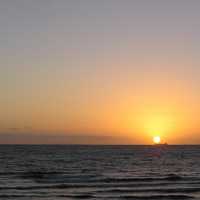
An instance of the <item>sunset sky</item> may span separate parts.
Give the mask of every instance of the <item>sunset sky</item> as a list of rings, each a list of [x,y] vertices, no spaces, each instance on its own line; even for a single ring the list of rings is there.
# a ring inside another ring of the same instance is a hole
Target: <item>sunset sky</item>
[[[159,135],[163,141],[172,144],[187,144],[200,143],[200,1],[192,0],[153,0],[149,1],[143,0],[55,0],[45,0],[41,1],[33,0],[6,0],[0,2],[0,143],[39,143],[130,144],[151,144],[154,136]]]

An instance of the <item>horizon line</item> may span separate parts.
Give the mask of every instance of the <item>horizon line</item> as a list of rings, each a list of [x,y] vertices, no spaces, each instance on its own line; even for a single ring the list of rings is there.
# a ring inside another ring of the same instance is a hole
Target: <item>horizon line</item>
[[[42,145],[51,146],[55,145],[64,146],[149,146],[162,147],[162,143],[161,145],[151,144],[84,144],[78,143],[73,144],[65,143],[67,144],[62,143],[64,144],[58,143],[53,143],[47,144],[49,143],[31,143],[33,144],[29,143],[4,143],[6,144],[0,143],[0,146],[7,145],[25,145],[29,146],[34,145]],[[189,144],[168,144],[163,146],[200,146],[200,142],[199,144],[191,144],[187,143]]]

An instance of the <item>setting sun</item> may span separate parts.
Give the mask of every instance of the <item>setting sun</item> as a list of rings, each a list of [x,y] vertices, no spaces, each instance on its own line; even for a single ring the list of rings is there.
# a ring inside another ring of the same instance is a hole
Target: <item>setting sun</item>
[[[161,140],[160,136],[154,136],[153,139],[154,144],[160,144]]]

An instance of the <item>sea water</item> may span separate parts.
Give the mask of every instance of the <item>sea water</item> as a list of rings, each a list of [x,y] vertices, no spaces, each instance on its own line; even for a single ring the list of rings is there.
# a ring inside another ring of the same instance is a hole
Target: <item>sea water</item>
[[[187,199],[200,199],[200,146],[173,146],[169,145],[153,146],[95,146],[73,145],[0,145],[0,199],[17,199],[46,200],[77,199],[122,199],[145,200],[149,199],[168,200],[178,199],[182,200]]]

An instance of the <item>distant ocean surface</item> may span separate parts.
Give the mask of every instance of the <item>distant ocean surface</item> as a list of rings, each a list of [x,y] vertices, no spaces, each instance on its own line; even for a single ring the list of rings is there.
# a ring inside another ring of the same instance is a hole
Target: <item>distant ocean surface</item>
[[[0,145],[0,199],[43,200],[60,200],[65,199],[69,200],[76,199],[112,199],[155,200],[169,200],[200,199],[200,146],[103,146],[62,145],[61,145]]]

